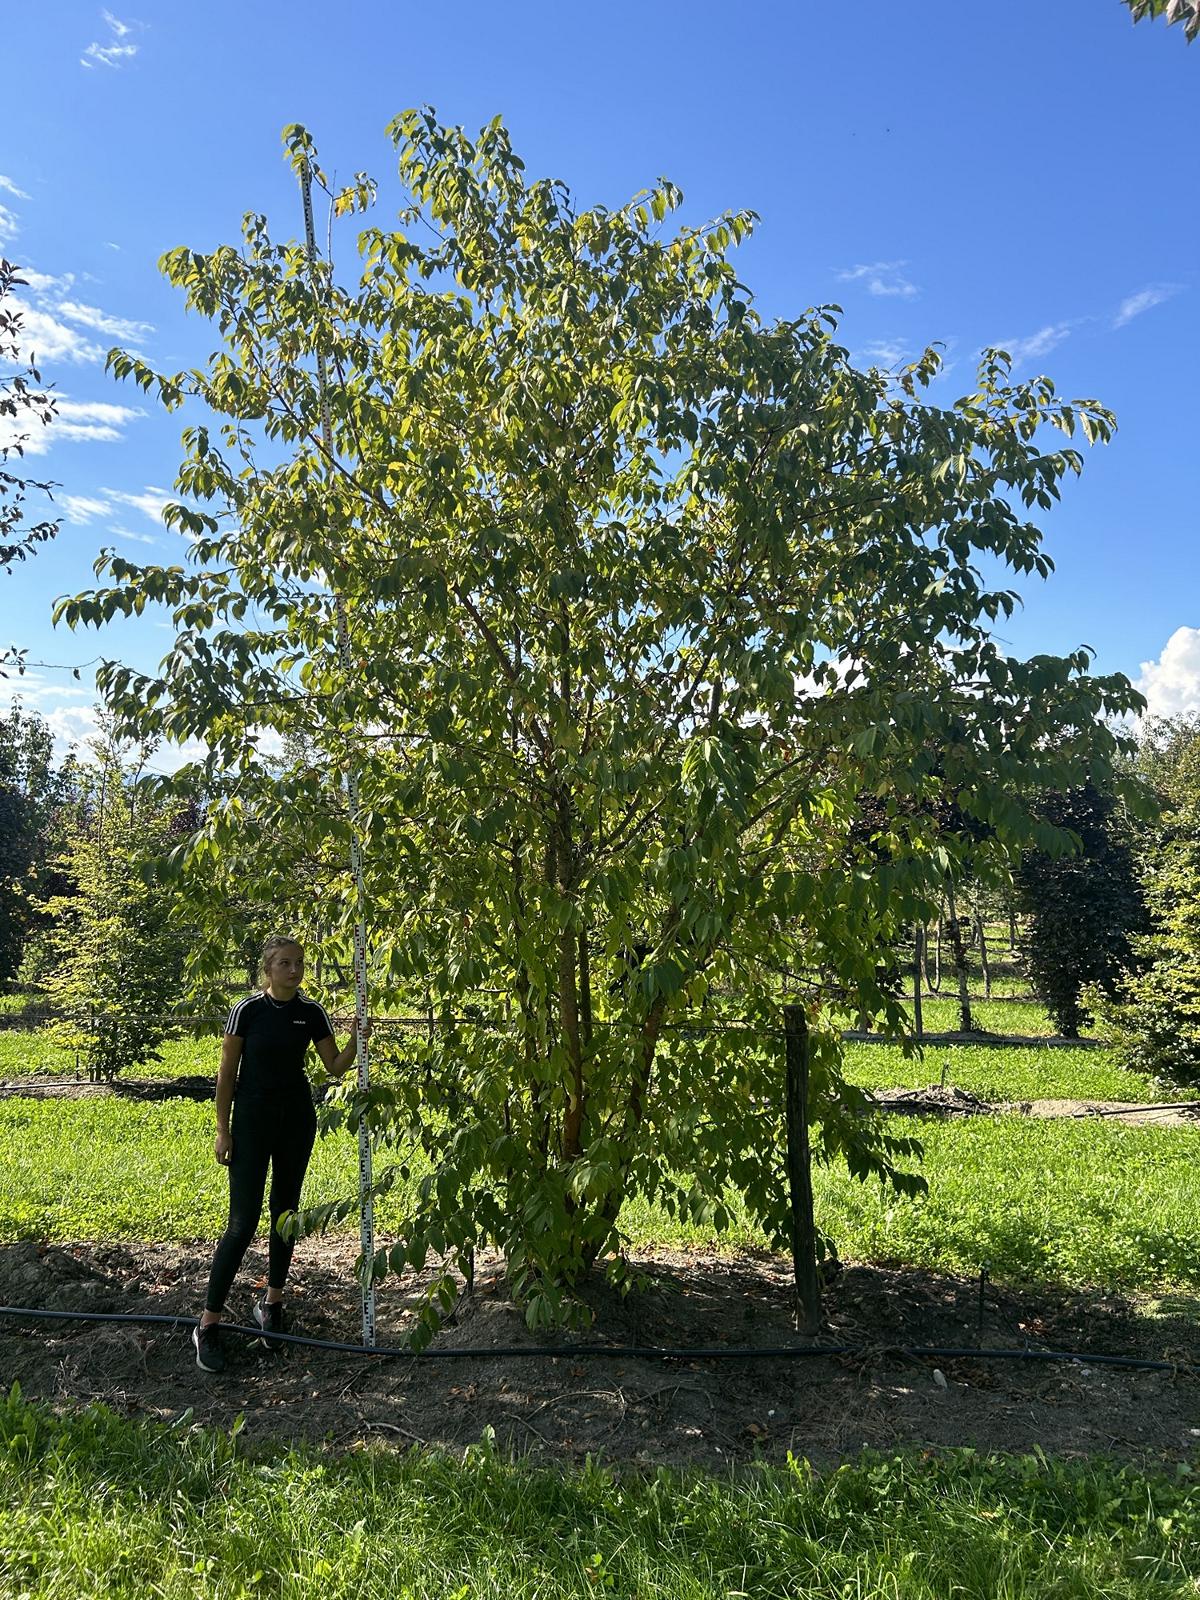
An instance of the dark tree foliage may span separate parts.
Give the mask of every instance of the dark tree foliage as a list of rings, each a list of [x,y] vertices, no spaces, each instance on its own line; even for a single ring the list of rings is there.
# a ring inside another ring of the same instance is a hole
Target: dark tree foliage
[[[1080,996],[1090,984],[1112,997],[1116,995],[1122,975],[1135,962],[1130,938],[1147,931],[1148,916],[1130,842],[1117,811],[1116,797],[1089,784],[1062,794],[1046,794],[1040,807],[1044,820],[1077,836],[1077,852],[1058,856],[1030,850],[1022,858],[1015,878],[1021,907],[1029,919],[1025,943],[1032,984],[1064,1037],[1077,1037],[1081,1027],[1093,1020]]]
[[[40,372],[22,356],[21,313],[10,300],[12,289],[25,283],[12,263],[0,257],[0,567],[9,572],[17,561],[27,558],[38,544],[53,538],[58,531],[59,521],[44,514],[28,522],[25,501],[30,489],[49,497],[52,485],[15,471],[10,463],[23,457],[30,434],[28,423],[43,427],[52,420],[56,410],[53,396],[43,388]]]

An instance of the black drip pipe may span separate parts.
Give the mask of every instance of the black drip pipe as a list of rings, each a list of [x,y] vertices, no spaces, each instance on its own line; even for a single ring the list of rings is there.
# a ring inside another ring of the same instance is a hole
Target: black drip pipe
[[[419,1352],[397,1347],[374,1346],[281,1333],[265,1335],[261,1328],[222,1322],[221,1331],[256,1339],[364,1356],[407,1359],[570,1358],[709,1360],[738,1359],[805,1359],[835,1356],[865,1358],[887,1354],[913,1359],[1016,1360],[1042,1362],[1073,1362],[1081,1365],[1190,1374],[1200,1372],[1193,1364],[1085,1352],[1007,1348],[822,1345],[675,1347],[572,1344],[557,1346],[431,1347]],[[197,1317],[142,1313],[92,1313],[0,1306],[0,1317],[99,1323],[167,1326],[191,1330],[198,1325]]]

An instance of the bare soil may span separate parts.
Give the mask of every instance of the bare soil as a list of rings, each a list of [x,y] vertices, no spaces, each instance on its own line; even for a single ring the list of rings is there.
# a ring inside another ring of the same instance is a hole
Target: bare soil
[[[228,1370],[219,1378],[197,1370],[187,1329],[0,1319],[0,1383],[65,1406],[101,1401],[126,1414],[228,1427],[241,1415],[247,1437],[265,1442],[301,1439],[344,1447],[369,1437],[461,1448],[491,1428],[502,1445],[552,1462],[599,1454],[613,1461],[719,1467],[754,1456],[779,1461],[790,1451],[827,1466],[863,1448],[970,1446],[983,1450],[1095,1453],[1142,1462],[1177,1461],[1200,1451],[1200,1379],[1182,1368],[1200,1363],[1200,1301],[1182,1299],[1137,1305],[1113,1295],[984,1288],[967,1278],[851,1264],[825,1290],[827,1322],[817,1342],[862,1347],[858,1357],[726,1359],[587,1357],[571,1354],[570,1340],[656,1346],[792,1346],[790,1264],[764,1253],[731,1257],[658,1253],[637,1259],[642,1284],[622,1300],[598,1280],[587,1295],[596,1319],[588,1334],[541,1339],[528,1331],[495,1259],[480,1261],[477,1279],[424,1357],[374,1358],[293,1347],[274,1355],[236,1335],[225,1336]],[[0,1303],[45,1308],[194,1315],[201,1301],[212,1246],[82,1245],[59,1249],[30,1242],[0,1247]],[[308,1241],[296,1255],[290,1304],[293,1331],[326,1338],[358,1339],[359,1309],[351,1240]],[[908,1358],[897,1347],[915,1346],[1052,1348],[1170,1360],[1179,1371],[1135,1372],[1082,1363]],[[379,1287],[378,1343],[394,1344],[404,1335],[423,1278],[410,1273]],[[244,1322],[266,1261],[262,1252],[249,1254],[229,1312]],[[489,1349],[528,1348],[529,1357],[442,1354],[450,1348]]]
[[[111,1082],[94,1082],[64,1075],[47,1074],[0,1082],[0,1098],[73,1099],[114,1097],[138,1101],[158,1101],[180,1098],[209,1102],[215,1098],[215,1075],[182,1075],[164,1078],[120,1078]]]

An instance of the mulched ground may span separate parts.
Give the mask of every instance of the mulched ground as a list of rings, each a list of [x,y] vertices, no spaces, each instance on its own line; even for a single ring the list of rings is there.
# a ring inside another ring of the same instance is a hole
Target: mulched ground
[[[554,1462],[599,1454],[614,1462],[693,1464],[712,1470],[756,1456],[779,1462],[791,1451],[827,1466],[863,1448],[959,1446],[1174,1462],[1200,1452],[1200,1380],[1185,1372],[1139,1373],[1080,1364],[908,1359],[896,1351],[902,1344],[1058,1348],[1200,1363],[1200,1302],[1182,1299],[1137,1306],[1116,1296],[985,1288],[981,1326],[978,1282],[927,1272],[848,1265],[826,1291],[827,1324],[820,1341],[868,1347],[860,1358],[729,1360],[584,1358],[532,1336],[508,1296],[498,1262],[488,1259],[427,1357],[378,1359],[294,1348],[275,1356],[230,1336],[228,1372],[218,1379],[198,1371],[185,1330],[0,1320],[0,1383],[67,1406],[98,1400],[126,1414],[228,1427],[241,1415],[247,1439],[315,1441],[345,1447],[369,1438],[461,1448],[492,1427],[500,1445]],[[638,1259],[643,1285],[622,1300],[598,1282],[588,1297],[597,1317],[588,1341],[715,1346],[792,1344],[789,1264],[763,1253],[728,1257],[658,1253]],[[0,1247],[0,1303],[50,1308],[194,1314],[200,1302],[212,1246],[83,1245],[59,1249],[27,1243]],[[296,1332],[357,1340],[359,1294],[351,1276],[355,1244],[347,1240],[306,1241],[296,1258],[291,1306]],[[378,1341],[389,1344],[403,1335],[421,1279],[411,1273],[380,1287]],[[265,1256],[251,1252],[229,1309],[244,1321]],[[439,1348],[530,1348],[529,1358],[438,1355]]]

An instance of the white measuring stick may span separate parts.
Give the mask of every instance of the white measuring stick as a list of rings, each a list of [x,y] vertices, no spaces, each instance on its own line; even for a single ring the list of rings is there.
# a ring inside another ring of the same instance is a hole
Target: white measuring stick
[[[361,837],[359,785],[355,765],[348,762],[345,777],[351,824],[350,862],[356,897],[353,961],[355,1000],[357,1079],[360,1092],[365,1094],[369,1086],[368,1042],[364,1033],[367,1011],[365,894]],[[362,1307],[362,1345],[375,1347],[376,1297],[371,1271],[375,1252],[372,1180],[372,1148],[370,1132],[365,1117],[359,1122],[358,1147],[360,1198],[360,1239],[363,1262]],[[326,362],[320,349],[316,356],[321,412],[322,443],[331,472],[333,460],[333,442],[327,395]],[[340,666],[347,681],[353,671],[344,600],[335,588],[336,643]],[[311,194],[311,165],[306,158],[301,174],[307,254],[315,272],[317,260]]]

